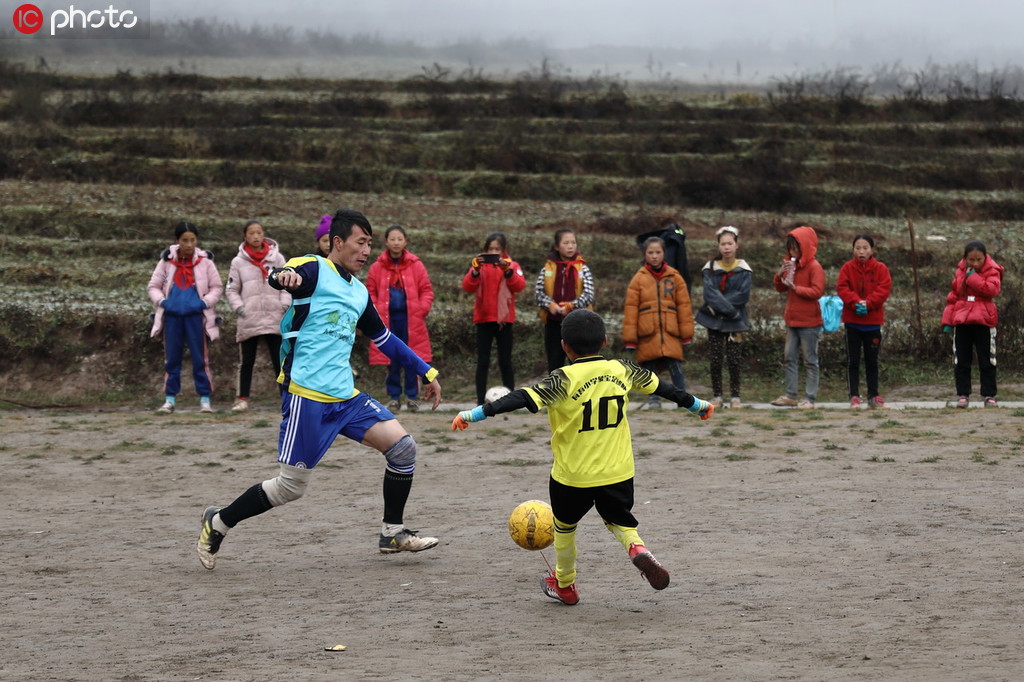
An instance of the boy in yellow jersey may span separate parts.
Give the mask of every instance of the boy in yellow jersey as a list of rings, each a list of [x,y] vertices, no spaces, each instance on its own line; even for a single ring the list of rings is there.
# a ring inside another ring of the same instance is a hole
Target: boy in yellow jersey
[[[608,343],[603,320],[596,312],[578,308],[565,317],[561,325],[562,345],[571,364],[552,371],[543,382],[533,387],[519,389],[492,403],[459,413],[452,422],[452,430],[465,430],[471,422],[524,407],[534,413],[546,405],[552,430],[551,442],[554,459],[548,488],[554,514],[556,569],[542,577],[543,594],[570,606],[577,603],[575,534],[578,523],[594,506],[610,530],[628,552],[631,560],[654,589],[661,590],[669,585],[669,573],[646,548],[637,531],[638,522],[631,512],[634,502],[634,463],[630,430],[626,416],[630,390],[661,396],[698,415],[703,421],[710,418],[714,410],[711,404],[661,381],[651,372],[629,361],[604,359],[598,352]]]

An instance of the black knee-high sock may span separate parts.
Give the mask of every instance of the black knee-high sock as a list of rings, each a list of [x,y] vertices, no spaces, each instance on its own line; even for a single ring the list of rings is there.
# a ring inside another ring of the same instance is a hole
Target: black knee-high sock
[[[398,524],[403,523],[404,508],[410,493],[413,478],[413,474],[401,474],[389,470],[385,470],[383,482],[384,512],[383,523]]]
[[[273,507],[267,498],[261,483],[251,487],[230,504],[219,512],[221,520],[231,529],[241,521],[268,511]]]

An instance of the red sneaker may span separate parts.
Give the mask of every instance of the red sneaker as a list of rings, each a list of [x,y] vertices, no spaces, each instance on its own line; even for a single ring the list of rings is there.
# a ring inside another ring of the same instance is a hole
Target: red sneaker
[[[869,399],[868,404],[870,408],[874,409],[879,408],[887,408],[888,406],[885,402],[881,396],[874,396]]]
[[[575,584],[563,588],[558,585],[557,579],[553,572],[550,571],[541,578],[542,591],[545,595],[551,598],[562,602],[567,605],[574,605],[578,603],[579,599],[578,591]]]
[[[669,585],[670,577],[668,572],[646,548],[644,545],[639,545],[635,544],[630,546],[629,552],[633,565],[640,570],[642,575],[654,589],[659,590],[665,589]]]

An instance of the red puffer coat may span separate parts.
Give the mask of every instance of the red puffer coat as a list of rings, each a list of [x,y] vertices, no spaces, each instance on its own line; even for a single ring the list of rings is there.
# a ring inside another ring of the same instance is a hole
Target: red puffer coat
[[[986,255],[985,261],[980,269],[968,275],[968,267],[964,259],[959,262],[942,317],[942,324],[953,326],[964,324],[978,324],[990,327],[997,327],[998,315],[993,299],[999,295],[1004,268],[996,263],[990,255]]]
[[[431,310],[434,297],[434,292],[425,266],[418,257],[406,250],[396,265],[386,248],[369,269],[366,284],[370,297],[385,325],[389,324],[390,283],[397,272],[406,295],[406,305],[408,325],[408,346],[422,359],[429,364],[432,360],[432,349],[426,319]],[[392,361],[371,343],[369,357],[370,365],[389,365]]]

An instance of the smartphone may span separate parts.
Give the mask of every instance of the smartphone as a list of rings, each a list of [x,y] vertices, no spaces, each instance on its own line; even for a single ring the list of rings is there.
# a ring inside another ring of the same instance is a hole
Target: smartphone
[[[500,254],[490,253],[484,253],[479,256],[480,262],[484,263],[497,264],[500,259]]]

